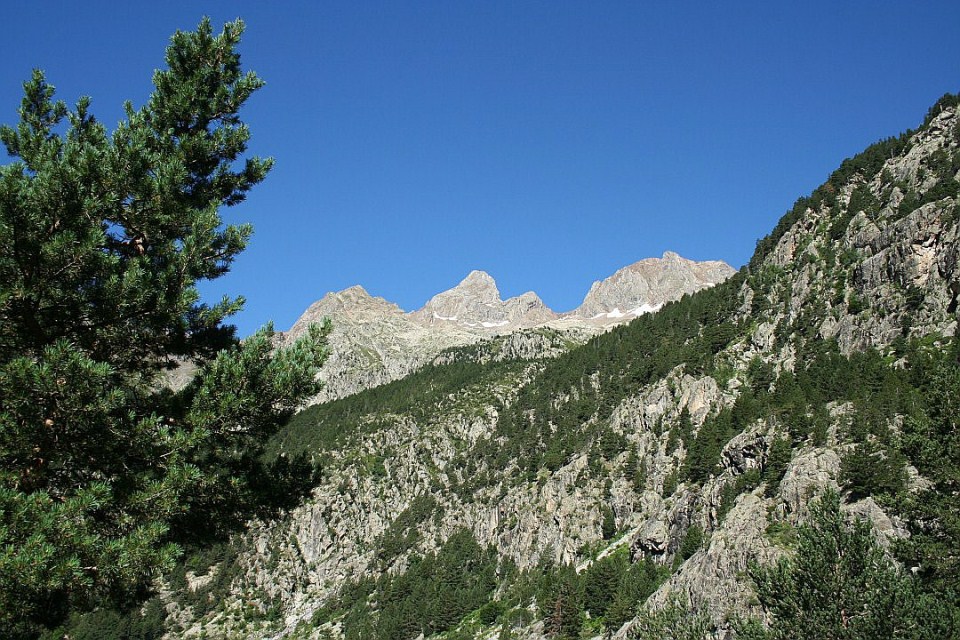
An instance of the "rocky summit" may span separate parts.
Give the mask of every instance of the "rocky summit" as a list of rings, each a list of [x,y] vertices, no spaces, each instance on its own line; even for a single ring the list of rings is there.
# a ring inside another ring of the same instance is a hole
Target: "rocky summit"
[[[327,401],[298,412],[268,443],[267,454],[280,469],[318,469],[308,494],[293,508],[258,515],[230,540],[198,550],[157,585],[157,594],[123,624],[145,624],[148,618],[170,638],[478,638],[883,638],[960,637],[958,491],[960,345],[956,337],[960,291],[960,96],[947,96],[930,110],[919,129],[879,142],[842,164],[821,187],[796,202],[737,273],[721,263],[695,263],[670,253],[632,265],[593,286],[579,310],[557,318],[532,293],[503,302],[492,278],[478,271],[411,314],[356,287],[321,299],[292,330],[326,316],[333,320]],[[104,613],[100,625],[119,624]]]
[[[454,288],[438,294],[429,300],[423,308],[411,314],[412,319],[426,325],[453,323],[472,330],[480,329],[501,332],[540,325],[556,319],[557,315],[546,306],[535,293],[531,292],[503,301],[493,277],[483,271],[475,270]]]
[[[697,262],[686,259],[673,252],[666,251],[661,258],[650,258],[642,260],[621,269],[605,280],[595,282],[591,287],[582,304],[569,315],[584,319],[621,321],[657,310],[667,302],[678,299],[679,295],[692,293],[717,284],[732,276],[736,271],[723,261],[711,261]]]

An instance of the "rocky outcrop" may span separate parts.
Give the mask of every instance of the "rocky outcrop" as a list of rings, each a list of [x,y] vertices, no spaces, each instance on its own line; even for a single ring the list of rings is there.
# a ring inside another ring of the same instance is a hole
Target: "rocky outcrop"
[[[325,387],[315,401],[324,401],[341,397],[406,376],[446,349],[476,343],[482,337],[453,325],[431,328],[414,321],[396,305],[381,298],[372,296],[358,285],[340,292],[329,293],[310,307],[284,336],[285,341],[290,342],[301,336],[310,324],[331,320],[332,330],[328,338],[330,355],[320,375]]]
[[[960,171],[945,176],[943,167],[955,166],[960,148],[960,128],[954,107],[940,111],[926,126],[909,138],[905,152],[888,158],[874,175],[855,174],[841,187],[836,200],[811,209],[780,238],[764,266],[766,274],[777,274],[778,285],[765,293],[765,299],[785,302],[777,320],[791,325],[806,314],[805,322],[816,321],[821,338],[837,340],[843,353],[890,344],[900,336],[908,337],[933,332],[948,336],[956,333],[956,314],[960,292],[960,239],[957,226],[960,204],[955,188],[931,189],[960,179]],[[923,198],[932,200],[917,206],[917,201]]]

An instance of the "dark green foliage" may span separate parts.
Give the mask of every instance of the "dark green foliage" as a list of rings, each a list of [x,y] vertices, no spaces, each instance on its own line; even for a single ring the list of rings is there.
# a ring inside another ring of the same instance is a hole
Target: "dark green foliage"
[[[906,188],[903,197],[900,202],[897,209],[898,217],[902,217],[905,216],[913,211],[923,204],[921,197],[913,188]]]
[[[546,628],[559,637],[576,638],[587,613],[602,629],[615,630],[635,615],[638,606],[670,575],[668,570],[650,561],[631,562],[628,549],[623,547],[595,562],[579,574],[571,565],[556,566],[545,560],[529,571],[518,572],[509,561],[498,562],[494,549],[481,549],[469,531],[458,531],[446,542],[438,553],[412,558],[408,569],[399,575],[386,574],[346,585],[337,600],[314,615],[313,623],[317,625],[333,620],[341,620],[347,638],[359,640],[368,638],[408,640],[422,633],[426,636],[451,631],[475,611],[476,619],[485,626],[497,624],[531,624],[526,608],[535,601]],[[499,580],[501,588],[494,592]]]
[[[461,531],[451,537],[436,556],[428,555],[419,562],[415,562],[403,576],[388,580],[379,592],[381,609],[378,621],[379,637],[384,639],[409,637],[401,631],[416,624],[426,636],[453,628],[467,613],[478,608],[488,600],[495,586],[496,553],[493,549],[482,550],[469,532]],[[396,629],[402,633],[392,633],[390,629]]]
[[[231,584],[243,573],[243,569],[237,561],[239,550],[236,540],[228,542],[218,542],[204,546],[194,547],[187,551],[185,558],[169,576],[170,583],[179,589],[185,595],[185,604],[190,604],[196,616],[201,616],[217,607],[230,593]],[[211,569],[215,571],[211,580],[202,587],[192,590],[187,587],[186,572],[192,572],[196,575],[206,575]]]
[[[293,416],[281,430],[266,445],[266,456],[273,457],[283,452],[289,456],[305,454],[320,458],[323,452],[343,447],[351,438],[387,427],[392,415],[408,415],[419,421],[428,421],[434,415],[436,405],[449,396],[466,388],[481,389],[526,366],[517,362],[500,362],[481,364],[477,361],[456,359],[451,363],[439,365],[428,365],[402,379],[337,400],[309,407]]]
[[[616,630],[635,615],[640,604],[648,598],[669,575],[669,570],[648,560],[631,562],[627,548],[622,548],[594,562],[585,570],[577,574],[571,566],[554,567],[549,565],[538,566],[531,575],[536,584],[536,599],[547,629],[562,637],[578,637],[585,614],[601,628]]]
[[[847,304],[847,312],[851,315],[856,315],[861,313],[866,309],[866,305],[862,297],[855,292],[851,292],[848,297]]]
[[[768,392],[776,377],[773,365],[762,360],[759,356],[755,356],[750,362],[747,369],[747,378],[755,394]]]
[[[631,449],[625,464],[624,475],[630,482],[635,492],[641,492],[645,489],[647,477],[646,465],[644,461],[641,461],[635,449]]]
[[[761,478],[766,484],[765,491],[765,495],[769,497],[775,496],[793,453],[791,442],[786,438],[776,437],[771,444],[766,463],[763,470]]]
[[[669,497],[677,490],[679,479],[678,481],[679,473],[675,470],[673,470],[664,478],[662,492],[663,497]]]
[[[610,429],[600,433],[596,444],[599,452],[605,460],[611,460],[628,448],[628,441],[623,435]]]
[[[846,207],[837,212],[832,221],[829,232],[830,239],[835,242],[842,238],[846,232],[850,222],[857,213],[863,212],[872,220],[876,219],[880,206],[880,201],[873,195],[868,184],[861,184],[855,188],[851,194],[849,202]]]
[[[940,638],[955,637],[950,614],[939,600],[919,593],[916,583],[888,558],[874,537],[869,523],[861,520],[848,522],[839,506],[839,497],[834,493],[827,493],[813,506],[811,523],[798,528],[796,554],[771,567],[754,566],[750,573],[756,584],[760,602],[773,618],[770,628],[765,631],[758,625],[744,625],[743,637],[797,640],[831,638],[857,640],[897,638]]]
[[[880,202],[877,197],[873,194],[870,188],[867,184],[861,184],[855,188],[851,195],[847,208],[848,214],[851,218],[858,213],[862,212],[866,214],[869,219],[874,220],[879,212],[880,206]]]
[[[912,311],[918,310],[922,305],[925,294],[922,288],[911,285],[905,290],[905,300],[904,300],[907,310]]]
[[[943,593],[960,609],[960,557],[957,552],[960,547],[960,340],[954,338],[939,350],[916,372],[918,383],[923,385],[927,408],[923,414],[911,416],[904,424],[903,449],[911,461],[932,484],[927,490],[903,497],[903,509],[910,525],[911,537],[902,543],[900,551],[909,566],[914,567],[930,589]]]
[[[684,406],[679,414],[677,427],[669,430],[666,446],[666,453],[673,453],[677,447],[681,442],[688,450],[692,444],[693,436],[693,427],[688,408]]]
[[[602,521],[602,538],[605,540],[610,540],[616,534],[616,524],[614,510],[608,505],[604,504],[601,509]]]
[[[726,515],[734,505],[738,496],[754,489],[760,484],[760,472],[756,469],[750,469],[737,476],[734,481],[726,483],[723,488],[721,496],[721,503],[717,511],[717,519],[722,522]]]
[[[577,638],[580,632],[582,622],[581,616],[584,606],[584,586],[573,567],[566,565],[559,569],[553,580],[552,588],[543,594],[541,607],[544,619],[544,630],[549,634],[563,638]]]
[[[155,598],[145,605],[142,611],[136,610],[124,615],[112,609],[100,609],[84,615],[74,614],[66,627],[48,632],[41,636],[41,640],[62,640],[65,636],[75,640],[160,640],[167,631],[164,621],[166,616],[162,603]]]
[[[682,540],[677,552],[674,564],[677,567],[696,553],[703,546],[705,539],[705,534],[702,527],[696,524],[692,524],[687,529]]]
[[[621,552],[612,554],[594,562],[583,575],[583,609],[590,612],[591,617],[605,616],[613,601],[621,580],[627,573],[629,569],[629,559],[626,553]]]
[[[718,470],[723,446],[735,433],[731,417],[732,411],[728,409],[723,409],[715,416],[707,418],[701,426],[689,448],[683,467],[683,478],[695,483],[702,483]]]
[[[630,640],[702,640],[707,637],[713,626],[707,617],[702,613],[691,611],[689,604],[685,599],[674,597],[662,609],[644,611],[638,617],[636,625],[632,627],[629,636]]]
[[[421,524],[433,517],[436,507],[436,501],[431,495],[417,496],[406,509],[400,513],[378,540],[378,558],[384,566],[388,565],[394,558],[410,549],[419,540]]]
[[[841,484],[852,500],[858,500],[871,495],[878,496],[882,495],[893,496],[903,491],[906,484],[906,475],[903,456],[895,449],[888,451],[873,439],[858,444],[842,458],[840,480]]]
[[[356,639],[409,640],[422,633],[427,636],[447,631],[459,624],[466,615],[488,605],[483,615],[488,617],[498,615],[499,605],[491,604],[496,581],[498,563],[496,551],[492,548],[482,549],[470,531],[460,530],[452,535],[437,553],[412,558],[406,571],[397,575],[387,574],[346,585],[336,603],[326,608],[314,621],[342,618],[345,638]]]
[[[487,626],[492,626],[505,614],[507,610],[506,606],[503,602],[496,600],[486,602],[478,611],[478,619],[481,624]]]
[[[921,193],[903,184],[899,185],[905,194],[898,207],[897,217],[905,216],[921,206],[947,198],[957,198],[960,194],[960,184],[955,178],[960,168],[960,150],[947,148],[937,150],[926,159],[924,169],[935,178],[934,184]],[[944,219],[949,223],[952,215],[948,212]]]
[[[669,576],[668,569],[650,560],[642,559],[629,564],[626,552],[619,550],[604,560],[613,563],[619,575],[615,591],[595,613],[592,609],[591,615],[603,615],[604,624],[609,631],[618,629],[635,615],[641,603],[645,602]]]
[[[679,415],[677,429],[677,435],[683,443],[685,447],[689,449],[692,444],[693,436],[693,426],[688,407],[684,405]],[[671,431],[669,438],[675,437],[673,431]]]
[[[230,22],[218,36],[204,20],[195,32],[175,34],[166,55],[167,68],[154,73],[155,90],[143,108],[126,107],[125,118],[111,134],[90,114],[90,100],[82,97],[72,111],[54,98],[54,89],[39,70],[25,85],[18,126],[0,128],[0,137],[13,161],[0,168],[0,626],[9,637],[31,636],[62,621],[72,607],[89,609],[104,603],[133,606],[159,572],[171,567],[187,531],[226,532],[275,490],[259,460],[258,448],[306,396],[316,393],[315,372],[325,356],[323,330],[316,328],[294,348],[275,352],[269,328],[239,345],[224,322],[243,302],[226,299],[212,306],[200,304],[197,283],[224,275],[250,235],[249,225],[223,225],[219,209],[239,203],[267,174],[272,161],[244,156],[250,135],[236,113],[262,82],[255,74],[242,72],[236,50],[244,25]],[[200,364],[198,379],[182,393],[160,391],[159,373],[183,359]]]

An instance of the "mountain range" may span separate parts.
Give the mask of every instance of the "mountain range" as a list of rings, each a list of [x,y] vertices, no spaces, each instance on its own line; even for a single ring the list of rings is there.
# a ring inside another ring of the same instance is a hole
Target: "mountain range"
[[[503,301],[495,280],[484,271],[473,270],[458,285],[431,298],[421,309],[407,313],[395,304],[371,295],[359,285],[327,294],[308,308],[287,333],[285,341],[289,343],[300,337],[310,324],[330,319],[333,328],[330,338],[331,356],[322,373],[326,388],[318,399],[329,400],[402,377],[435,357],[443,350],[518,332],[526,332],[526,340],[543,341],[544,332],[562,331],[568,341],[580,342],[615,325],[656,310],[664,304],[721,282],[735,273],[734,269],[722,261],[695,262],[668,251],[660,258],[648,258],[623,268],[604,280],[594,282],[580,307],[561,314],[552,310],[532,291]]]
[[[737,273],[722,263],[693,263],[673,254],[639,262],[594,285],[577,311],[557,315],[531,293],[503,301],[492,278],[477,270],[412,314],[357,287],[324,296],[292,327],[287,339],[326,317],[333,321],[324,400],[299,412],[270,439],[266,452],[278,469],[299,470],[309,489],[294,507],[255,517],[230,540],[193,550],[175,571],[158,582],[155,596],[122,619],[170,638],[518,638],[907,638],[960,637],[960,490],[960,405],[960,345],[956,336],[960,293],[960,96],[948,95],[934,105],[917,129],[877,143],[842,163],[819,188],[796,201]],[[102,613],[74,627],[102,634],[121,617]]]

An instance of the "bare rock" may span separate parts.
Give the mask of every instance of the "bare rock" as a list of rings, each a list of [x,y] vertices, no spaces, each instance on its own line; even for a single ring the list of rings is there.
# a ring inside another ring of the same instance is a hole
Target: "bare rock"
[[[587,319],[618,319],[629,316],[633,317],[658,309],[666,302],[679,299],[683,295],[713,286],[725,280],[735,273],[734,269],[722,261],[697,262],[683,258],[674,252],[666,251],[661,258],[650,258],[642,260],[621,269],[605,280],[595,282],[581,304],[571,315]]]

